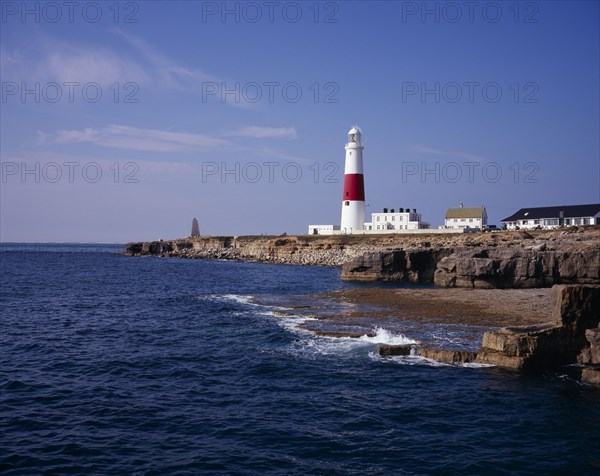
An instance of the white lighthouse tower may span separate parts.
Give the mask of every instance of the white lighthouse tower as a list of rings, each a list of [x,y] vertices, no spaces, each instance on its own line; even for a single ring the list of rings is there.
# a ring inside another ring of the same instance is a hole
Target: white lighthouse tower
[[[361,138],[362,132],[358,126],[354,126],[348,133],[348,142],[345,147],[346,152],[345,159],[344,185],[342,206],[341,223],[341,232],[350,234],[363,231],[366,213],[365,202],[364,179]]]

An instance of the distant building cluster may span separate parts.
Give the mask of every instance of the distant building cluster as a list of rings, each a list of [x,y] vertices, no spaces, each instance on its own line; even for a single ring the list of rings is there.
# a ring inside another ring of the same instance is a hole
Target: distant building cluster
[[[461,203],[459,207],[447,209],[444,219],[444,225],[432,230],[430,224],[423,221],[421,215],[416,209],[404,208],[393,209],[383,208],[382,212],[371,213],[371,222],[366,222],[366,210],[362,153],[364,148],[361,142],[362,131],[357,125],[348,132],[348,141],[345,147],[346,152],[344,178],[344,187],[342,199],[341,225],[308,225],[308,235],[415,233],[459,233],[496,228],[489,225],[486,209],[483,205],[478,207],[466,207]],[[503,227],[510,230],[521,229],[544,229],[580,225],[600,225],[600,204],[532,208],[524,208],[501,221]]]

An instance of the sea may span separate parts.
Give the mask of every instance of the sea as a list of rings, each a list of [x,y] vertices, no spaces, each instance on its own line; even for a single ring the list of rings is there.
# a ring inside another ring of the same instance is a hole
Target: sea
[[[192,259],[122,256],[123,245],[35,244],[0,244],[1,353],[0,358],[0,472],[4,475],[425,475],[567,475],[600,474],[600,389],[579,383],[568,368],[535,376],[486,366],[440,364],[414,356],[379,357],[378,343],[428,343],[465,349],[477,348],[483,329],[437,324],[358,321],[359,337],[318,336],[314,326],[350,306],[360,316],[361,305],[328,301],[322,293],[375,285],[342,282],[338,268]]]

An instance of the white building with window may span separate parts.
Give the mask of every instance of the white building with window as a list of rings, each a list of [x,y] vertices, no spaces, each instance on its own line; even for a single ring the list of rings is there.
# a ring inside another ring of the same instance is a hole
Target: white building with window
[[[308,234],[315,235],[332,235],[340,232],[340,225],[308,225]]]
[[[445,217],[445,221],[444,228],[465,230],[466,229],[474,229],[483,230],[487,225],[487,214],[484,206],[478,207],[464,207],[462,203],[458,208],[448,208]]]
[[[399,232],[403,230],[412,230],[429,229],[430,224],[422,221],[420,212],[418,214],[414,208],[412,212],[407,207],[406,211],[402,208],[397,210],[384,208],[382,213],[371,213],[372,222],[365,223],[364,228],[365,232],[372,233],[390,233]]]
[[[600,225],[600,204],[589,204],[587,205],[555,206],[549,207],[527,208],[522,208],[512,215],[502,220],[501,222],[508,230],[542,228],[547,229],[568,226],[595,225]]]

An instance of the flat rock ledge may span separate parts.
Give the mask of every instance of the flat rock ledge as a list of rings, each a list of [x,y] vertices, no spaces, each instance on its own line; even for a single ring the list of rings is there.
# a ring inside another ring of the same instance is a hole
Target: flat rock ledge
[[[508,327],[484,333],[481,349],[477,352],[470,352],[422,348],[415,345],[392,345],[380,344],[379,349],[380,356],[415,355],[450,364],[474,363],[485,364],[534,372],[546,370],[577,363],[582,367],[582,382],[600,385],[600,285],[555,285],[552,289],[553,310],[550,323],[525,327]]]
[[[378,350],[380,356],[408,356],[412,355],[421,357],[439,362],[450,364],[458,364],[475,362],[477,355],[475,352],[457,351],[443,349],[418,347],[415,345],[405,344],[407,345],[398,345],[380,344]]]

